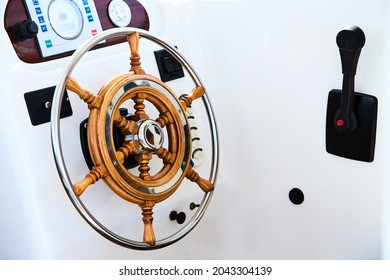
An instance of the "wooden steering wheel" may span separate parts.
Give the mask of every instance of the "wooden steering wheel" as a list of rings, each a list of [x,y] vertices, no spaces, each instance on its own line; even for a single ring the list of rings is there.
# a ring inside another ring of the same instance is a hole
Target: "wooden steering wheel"
[[[130,28],[118,28],[103,32],[87,41],[76,50],[64,70],[56,89],[53,100],[51,121],[53,151],[59,173],[66,191],[78,211],[94,229],[110,240],[123,246],[138,249],[154,249],[166,246],[182,238],[197,224],[204,213],[213,192],[218,164],[218,143],[216,126],[212,110],[204,87],[193,69],[177,50],[148,33]],[[73,184],[69,177],[62,153],[60,138],[59,118],[62,98],[65,88],[75,93],[87,104],[90,111],[87,129],[89,151],[94,165],[91,171],[79,182]],[[80,198],[87,187],[102,179],[109,188],[126,201],[139,205],[144,226],[142,242],[127,239],[112,232],[98,222],[83,204]],[[130,49],[130,71],[116,76],[106,83],[96,95],[81,87],[70,75],[80,58],[99,42],[117,36],[127,36]],[[204,193],[204,197],[198,211],[187,225],[168,238],[157,240],[153,228],[153,208],[156,204],[170,197],[178,188],[185,178],[197,184]],[[165,84],[154,76],[145,73],[142,68],[138,51],[140,37],[146,38],[160,45],[175,57],[190,74],[195,84],[195,88],[188,95],[178,99],[173,91]],[[201,178],[191,165],[191,131],[185,111],[195,99],[202,99],[208,114],[212,137],[212,161],[209,179]],[[112,132],[114,127],[118,128],[125,139],[120,147],[115,147]],[[123,163],[130,156],[134,157],[138,165],[138,172],[128,170]],[[134,110],[132,116],[128,118],[119,113],[124,103],[127,107],[130,102]],[[151,117],[149,110],[157,113],[157,117]],[[153,169],[150,163],[153,158],[159,159],[154,161]]]

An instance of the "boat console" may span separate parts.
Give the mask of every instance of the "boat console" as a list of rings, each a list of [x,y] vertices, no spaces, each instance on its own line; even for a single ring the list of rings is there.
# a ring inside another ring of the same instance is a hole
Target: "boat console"
[[[0,147],[0,259],[390,259],[390,241],[389,134],[389,71],[389,12],[385,1],[300,1],[210,0],[9,0],[0,2],[1,20]]]

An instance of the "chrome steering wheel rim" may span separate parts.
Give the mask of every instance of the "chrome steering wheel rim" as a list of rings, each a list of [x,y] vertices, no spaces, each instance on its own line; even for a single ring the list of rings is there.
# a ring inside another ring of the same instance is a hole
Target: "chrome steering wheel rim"
[[[101,41],[120,36],[126,36],[134,32],[138,32],[140,37],[152,41],[166,50],[184,67],[191,77],[196,86],[204,86],[200,78],[193,68],[178,50],[152,34],[138,29],[125,27],[106,30],[83,43],[73,54],[63,70],[60,76],[53,98],[51,113],[51,138],[53,154],[59,175],[65,190],[73,205],[89,225],[100,234],[109,240],[124,247],[139,250],[152,250],[165,247],[174,243],[186,236],[199,222],[203,216],[211,200],[214,190],[204,194],[202,201],[196,212],[189,221],[185,225],[172,235],[156,241],[155,245],[151,246],[146,243],[125,238],[113,232],[98,221],[87,208],[79,197],[74,192],[72,187],[73,183],[69,175],[65,162],[61,143],[60,126],[60,110],[64,94],[66,82],[66,78],[72,73],[76,65],[84,55]],[[217,128],[214,113],[209,99],[207,93],[201,96],[208,118],[211,136],[211,143],[212,147],[210,172],[208,180],[215,185],[217,174],[219,158],[219,145]]]

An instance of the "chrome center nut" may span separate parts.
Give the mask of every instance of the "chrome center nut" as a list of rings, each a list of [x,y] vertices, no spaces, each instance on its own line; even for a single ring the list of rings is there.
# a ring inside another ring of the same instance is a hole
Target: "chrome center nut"
[[[138,139],[143,149],[153,151],[157,150],[162,147],[164,140],[164,135],[161,127],[158,123],[153,120],[145,120],[139,125],[138,134]]]

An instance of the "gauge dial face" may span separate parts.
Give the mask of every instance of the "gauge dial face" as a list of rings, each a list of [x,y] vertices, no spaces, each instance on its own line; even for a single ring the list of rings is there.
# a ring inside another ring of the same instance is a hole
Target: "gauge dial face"
[[[48,7],[48,18],[51,25],[56,34],[62,38],[67,40],[71,40],[77,38],[81,33],[83,29],[84,21],[83,16],[80,9],[76,3],[72,0],[52,0]]]
[[[117,26],[119,27],[123,27],[128,26],[131,20],[131,13],[130,9],[128,5],[125,1],[121,0],[112,0],[109,5],[108,9],[108,13],[111,21]]]

